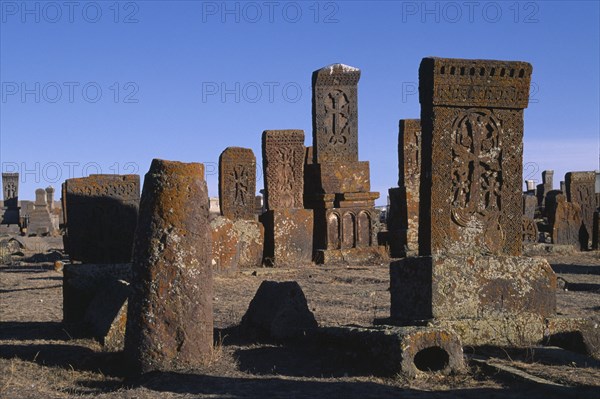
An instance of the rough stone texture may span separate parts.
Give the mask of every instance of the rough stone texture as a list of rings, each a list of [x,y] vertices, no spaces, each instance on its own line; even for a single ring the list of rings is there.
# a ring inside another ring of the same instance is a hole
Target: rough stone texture
[[[262,265],[265,234],[265,230],[263,225],[257,221],[243,220],[238,220],[234,222],[234,228],[239,236],[239,267],[244,268],[259,267]]]
[[[593,229],[592,234],[592,250],[596,250],[600,249],[600,212],[596,211],[595,213],[594,211]]]
[[[385,326],[365,328],[361,327],[341,326],[343,327],[329,327],[319,329],[318,336],[319,340],[330,347],[339,348],[345,352],[350,352],[366,363],[371,364],[374,373],[392,376],[400,374],[410,377],[422,375],[428,371],[438,371],[445,374],[465,372],[465,366],[461,341],[458,335],[451,330],[428,327],[397,327]]]
[[[551,227],[553,226],[557,203],[557,196],[563,195],[563,192],[559,190],[552,190],[546,193],[545,200],[545,206],[544,213],[547,218],[548,223]]]
[[[317,264],[350,266],[369,265],[381,265],[390,260],[385,246],[373,246],[369,247],[342,249],[315,250],[314,260]]]
[[[375,212],[373,208],[333,208],[331,209],[315,209],[315,224],[314,228],[315,234],[315,249],[339,249],[362,248],[373,246],[377,246],[377,237],[373,226],[375,218]]]
[[[58,226],[53,223],[50,212],[48,208],[46,193],[44,189],[40,188],[35,191],[36,198],[33,209],[28,215],[29,217],[29,222],[27,228],[28,235],[38,235],[38,236],[50,234],[55,232]]]
[[[579,204],[575,203],[567,202],[565,195],[558,195],[555,197],[556,205],[553,218],[552,231],[552,243],[562,245],[573,245],[581,249],[581,242],[586,241],[588,236],[583,225],[581,208]],[[584,236],[582,240],[582,235]]]
[[[536,243],[538,240],[538,230],[536,222],[533,218],[529,218],[524,216],[523,219],[523,243]]]
[[[304,134],[303,130],[268,130],[263,132],[262,141],[263,175],[265,179],[265,198],[267,210],[294,208],[303,208],[304,178],[304,159],[305,155]]]
[[[565,175],[567,201],[577,204],[581,207],[581,216],[583,224],[583,230],[580,235],[580,244],[582,249],[589,249],[589,241],[592,237],[593,225],[593,215],[596,208],[595,187],[596,175],[593,170],[588,172],[570,172]]]
[[[419,199],[420,181],[421,155],[421,127],[419,119],[400,120],[399,127],[398,149],[399,171],[398,189],[389,189],[390,207],[388,215],[388,230],[391,234],[390,251],[392,257],[399,257],[418,250]]]
[[[228,273],[237,271],[239,266],[240,256],[240,236],[232,221],[222,216],[218,216],[211,220],[210,225],[211,230],[212,254],[211,264],[214,273]]]
[[[523,214],[526,218],[533,219],[535,218],[535,213],[537,206],[537,199],[536,197],[532,195],[524,194],[523,197]]]
[[[313,227],[314,219],[313,210],[307,209],[277,209],[268,211],[260,217],[265,229],[264,254],[265,263],[277,267],[294,267],[311,264],[313,255]]]
[[[411,321],[424,320],[433,318],[441,320],[470,319],[500,319],[528,314],[547,317],[556,313],[556,303],[555,292],[557,284],[556,277],[547,261],[542,258],[471,256],[437,256],[408,258],[391,263],[390,267],[391,315],[393,319]]]
[[[119,281],[131,282],[131,264],[127,263],[123,264],[65,264],[63,267],[63,323],[78,323],[86,321],[86,314],[91,303],[95,301],[96,296],[106,297],[101,293],[107,290],[107,287],[112,287],[120,284]],[[96,316],[102,318],[114,318],[115,314],[109,312],[106,314]],[[118,310],[123,303],[115,305]]]
[[[256,188],[256,159],[251,149],[236,147],[228,147],[221,154],[219,160],[219,199],[221,214],[226,217],[234,221],[241,220],[256,220],[255,198]]]
[[[67,226],[66,234],[64,238],[65,248],[71,259],[88,263],[122,263],[131,261],[133,242],[137,221],[140,196],[140,175],[90,175],[89,177],[66,179],[63,188],[64,219]]]
[[[351,192],[366,192],[370,191],[370,165],[368,161],[358,161],[350,163],[335,163],[311,164],[305,166],[307,179],[317,183],[312,183],[313,187],[313,191],[321,192],[327,194],[331,194]]]
[[[208,221],[209,203],[203,165],[198,163],[183,163],[154,159],[145,178],[134,245],[132,292],[128,307],[125,353],[133,369],[139,372],[182,370],[188,370],[206,363],[212,351],[213,335],[213,286],[212,282],[210,228]]]
[[[305,296],[297,282],[293,281],[285,282],[263,281],[258,290],[240,324],[242,331],[249,336],[260,339],[273,339],[278,341],[300,337],[317,328],[317,323],[312,313],[308,308]]]
[[[84,320],[86,327],[90,332],[103,346],[106,351],[120,351],[124,349],[124,344],[127,315],[127,299],[131,292],[129,282],[122,280],[111,280],[97,290],[96,294],[87,308],[84,316]]]
[[[313,72],[312,82],[313,92],[313,149],[315,163],[327,163],[331,162],[348,163],[358,161],[358,123],[357,90],[360,73],[359,69],[340,64],[334,64]]]
[[[546,170],[542,172],[542,184],[538,185],[536,193],[537,198],[539,206],[546,207],[546,194],[552,190],[553,190],[553,180],[554,170]]]
[[[522,192],[523,110],[528,104],[531,70],[531,64],[524,62],[430,58],[424,58],[420,65],[419,77],[422,135],[422,182],[420,195],[419,250],[420,255],[441,254],[489,254],[519,256],[522,251],[521,220],[522,210]]]
[[[20,216],[18,203],[19,173],[2,173],[3,202],[1,224],[12,225],[18,225]]]

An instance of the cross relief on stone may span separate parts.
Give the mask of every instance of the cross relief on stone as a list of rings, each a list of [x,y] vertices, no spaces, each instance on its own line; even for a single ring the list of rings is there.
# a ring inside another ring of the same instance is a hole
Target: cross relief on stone
[[[349,102],[345,93],[339,90],[331,91],[327,96],[327,99],[325,103],[325,109],[327,117],[327,127],[329,127],[331,135],[329,139],[330,144],[336,145],[337,144],[344,144],[348,141],[345,135],[345,130],[348,124],[348,108]]]

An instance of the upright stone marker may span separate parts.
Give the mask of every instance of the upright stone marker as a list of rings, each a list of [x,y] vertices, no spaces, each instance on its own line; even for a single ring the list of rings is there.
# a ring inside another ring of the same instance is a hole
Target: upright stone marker
[[[265,228],[264,257],[267,262],[277,266],[296,266],[310,263],[312,259],[313,241],[313,211],[308,209],[303,209],[304,171],[304,159],[305,155],[304,134],[303,130],[268,130],[263,132],[262,139],[262,155],[265,180],[265,197],[268,210],[260,218]]]
[[[206,363],[212,351],[213,334],[212,285],[210,229],[208,220],[209,206],[207,188],[204,178],[204,165],[197,163],[182,163],[155,159],[146,175],[140,204],[139,227],[136,232],[133,262],[133,293],[129,301],[125,347],[125,351],[133,366],[138,372],[187,370]]]
[[[425,58],[420,65],[420,100],[422,108],[423,148],[424,173],[419,238],[421,255],[440,253],[453,254],[475,253],[520,256],[522,251],[522,197],[521,186],[523,143],[523,110],[528,105],[531,64],[519,62]]]
[[[33,210],[29,213],[29,223],[27,229],[29,235],[42,235],[51,234],[55,232],[58,226],[53,223],[48,205],[46,191],[42,188],[40,188],[35,191],[36,198],[33,206]]]
[[[391,317],[404,323],[431,319],[432,324],[453,328],[460,334],[464,345],[499,344],[531,344],[543,339],[544,319],[556,313],[556,277],[546,259],[521,257],[523,242],[522,156],[523,144],[523,110],[528,104],[531,65],[525,62],[424,58],[421,63],[419,74],[422,138],[422,156],[419,227],[419,257],[407,258],[390,265]]]
[[[303,130],[268,130],[263,132],[262,140],[263,164],[263,174],[264,178],[266,209],[303,208],[304,170],[304,159],[305,155],[304,134]]]
[[[523,197],[523,215],[528,218],[530,219],[534,219],[535,215],[535,211],[538,203],[536,197],[532,195],[524,194]]]
[[[399,176],[398,188],[389,189],[390,201],[390,208],[387,220],[390,237],[390,251],[392,257],[406,256],[406,252],[418,251],[419,197],[421,158],[421,127],[419,119],[400,120],[398,144]]]
[[[256,220],[255,204],[256,182],[256,159],[251,149],[236,147],[228,147],[221,154],[219,160],[219,197],[221,213],[224,216],[234,221],[241,219],[248,220]]]
[[[140,197],[140,175],[114,175],[104,174],[66,180],[63,189],[64,202],[66,210],[67,233],[64,239],[71,259],[81,261],[85,263],[127,263],[131,261],[134,233],[136,227]]]
[[[333,64],[313,72],[312,80],[313,90],[313,144],[314,155],[316,163],[339,162],[358,162],[358,122],[357,87],[360,76],[360,69],[342,64]]]
[[[2,209],[2,218],[0,224],[15,225],[19,225],[19,211],[18,200],[19,178],[19,173],[2,173],[2,177],[3,199],[4,203]]]
[[[312,76],[313,94],[313,142],[312,151],[308,149],[305,170],[305,190],[304,203],[306,208],[314,210],[314,240],[315,258],[318,263],[332,264],[337,263],[379,263],[386,258],[385,248],[378,246],[377,232],[374,226],[377,214],[374,208],[374,202],[379,196],[379,192],[370,192],[369,162],[358,162],[358,130],[357,93],[360,70],[343,64],[334,64],[315,71]]]
[[[560,245],[572,245],[578,248],[582,248],[580,236],[583,232],[583,228],[581,206],[576,203],[567,202],[565,195],[559,194],[554,197],[555,205],[553,206],[554,214],[552,220],[552,243]]]
[[[542,184],[538,185],[538,189],[537,193],[538,197],[538,204],[544,208],[546,204],[546,200],[545,195],[553,189],[553,182],[554,170],[546,170],[542,172]]]
[[[592,238],[593,226],[593,214],[596,209],[595,186],[596,175],[593,170],[588,172],[570,172],[565,175],[566,189],[566,195],[569,202],[579,204],[581,208],[581,216],[583,224],[583,228],[580,235],[581,249],[589,249],[589,242]]]

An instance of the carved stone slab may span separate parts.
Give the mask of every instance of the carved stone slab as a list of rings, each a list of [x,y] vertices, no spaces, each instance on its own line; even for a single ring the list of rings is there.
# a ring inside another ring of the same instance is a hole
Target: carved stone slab
[[[528,218],[533,219],[535,216],[535,211],[538,204],[537,198],[533,195],[524,194],[523,197],[523,215]]]
[[[569,245],[574,245],[580,248],[580,236],[584,229],[583,228],[581,206],[576,203],[567,202],[565,196],[560,194],[555,197],[556,204],[554,214],[552,232],[552,244]]]
[[[136,228],[140,197],[140,175],[90,175],[89,177],[69,179],[65,181],[64,189],[67,226],[67,235],[66,239],[68,252],[72,260],[77,260],[87,263],[126,263],[131,261],[133,238]]]
[[[269,130],[263,132],[262,139],[263,174],[265,178],[265,198],[267,210],[280,209],[303,208],[304,176],[304,159],[305,155],[304,134],[303,130]]]
[[[589,244],[588,240],[592,238],[593,224],[593,214],[596,209],[595,188],[596,175],[593,170],[588,172],[570,172],[565,175],[566,191],[567,201],[574,203],[579,204],[581,208],[581,216],[585,231],[582,233],[581,240],[582,249],[587,249]]]
[[[228,147],[221,154],[219,160],[219,197],[221,213],[224,216],[232,220],[256,220],[255,204],[256,182],[256,159],[252,150],[247,148],[233,147]]]
[[[313,72],[312,82],[313,90],[313,148],[316,163],[333,162],[358,162],[358,124],[357,101],[357,87],[360,76],[360,69],[341,64],[334,64]]]
[[[528,104],[531,65],[524,62],[427,58],[421,62],[419,79],[421,110],[423,179],[420,193],[421,213],[419,223],[419,250],[421,255],[440,253],[448,254],[517,255],[522,254],[522,194],[523,110]]]

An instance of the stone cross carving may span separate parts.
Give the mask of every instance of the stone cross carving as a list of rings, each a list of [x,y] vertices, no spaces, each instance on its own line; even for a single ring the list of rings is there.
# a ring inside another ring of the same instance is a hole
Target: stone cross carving
[[[228,147],[221,154],[219,160],[219,197],[221,213],[224,216],[232,220],[252,220],[256,219],[255,204],[256,182],[256,159],[251,149],[236,147]]]

